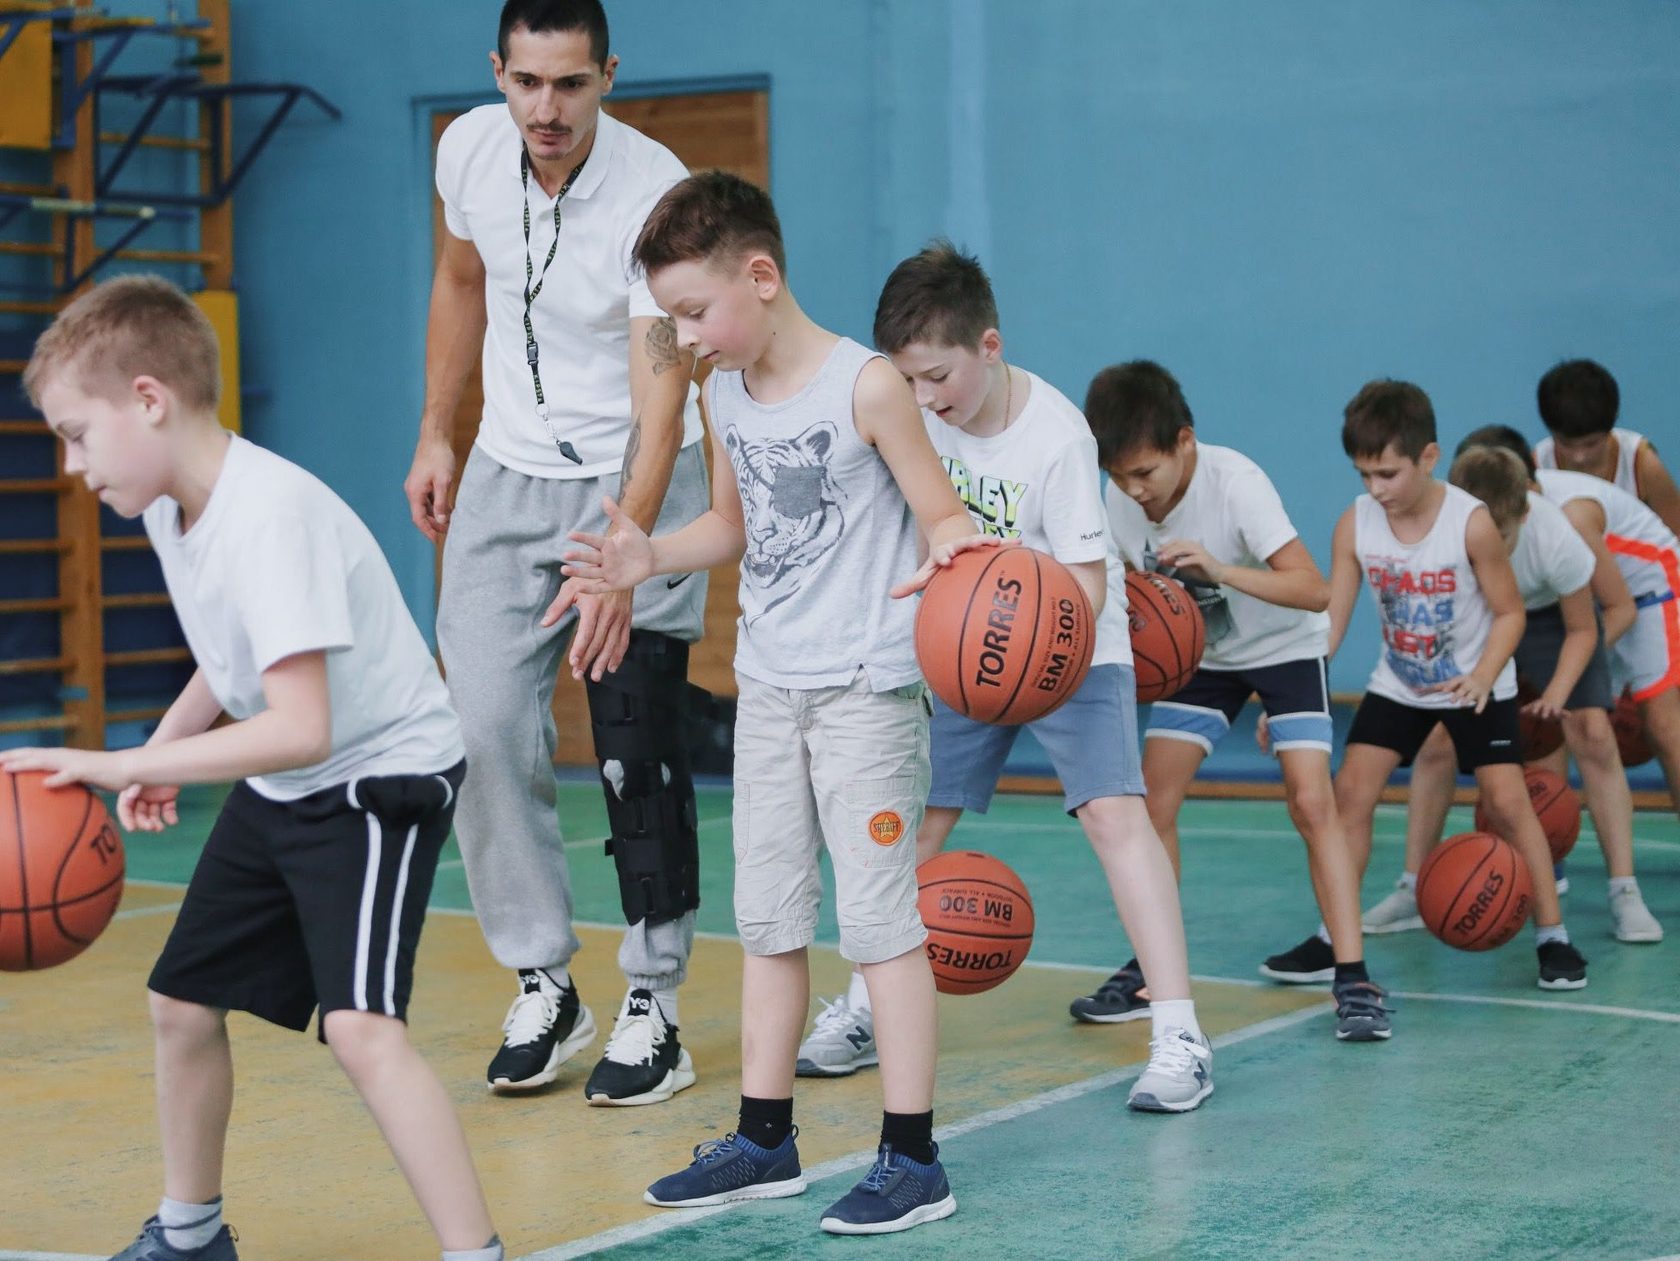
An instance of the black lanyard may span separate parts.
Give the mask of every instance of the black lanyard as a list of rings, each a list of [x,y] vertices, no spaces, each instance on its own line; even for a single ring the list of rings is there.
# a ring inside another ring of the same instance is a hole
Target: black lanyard
[[[529,250],[531,219],[528,190],[530,168],[529,151],[522,149],[521,165],[526,274],[523,321],[526,338],[526,358],[532,374],[538,417],[555,443],[562,456],[576,464],[582,464],[583,460],[571,443],[561,439],[550,422],[550,412],[545,400],[539,372],[539,350],[531,317],[532,305],[540,293],[548,270],[556,255],[561,224],[561,204],[582,169],[582,162],[570,172],[556,195],[553,214],[555,235],[540,275],[535,276],[536,284],[532,286],[534,269]]]

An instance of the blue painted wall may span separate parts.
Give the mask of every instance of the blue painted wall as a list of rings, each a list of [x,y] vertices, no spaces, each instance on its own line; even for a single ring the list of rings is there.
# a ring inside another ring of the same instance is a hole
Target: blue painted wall
[[[1340,407],[1372,375],[1411,376],[1434,395],[1445,441],[1495,419],[1537,432],[1532,386],[1551,361],[1578,353],[1602,358],[1622,381],[1625,419],[1679,450],[1680,332],[1680,7],[1666,0],[1584,5],[1566,0],[1417,0],[1401,7],[1364,0],[1051,0],[1030,6],[1003,0],[685,0],[609,0],[624,93],[654,82],[763,74],[771,83],[773,189],[789,234],[793,285],[819,320],[865,338],[878,285],[894,261],[942,231],[981,249],[998,288],[1010,354],[1079,399],[1094,370],[1120,358],[1155,356],[1181,377],[1206,438],[1242,447],[1271,472],[1310,546],[1323,561],[1335,517],[1359,489],[1337,443]],[[495,0],[235,2],[235,66],[241,78],[307,81],[346,110],[336,125],[301,111],[274,143],[239,200],[237,235],[246,380],[268,391],[247,408],[250,434],[326,477],[373,526],[424,626],[430,623],[431,550],[409,524],[400,493],[420,408],[430,241],[427,103],[488,97]],[[1358,687],[1370,661],[1371,621],[1365,612],[1333,676],[1338,687]]]

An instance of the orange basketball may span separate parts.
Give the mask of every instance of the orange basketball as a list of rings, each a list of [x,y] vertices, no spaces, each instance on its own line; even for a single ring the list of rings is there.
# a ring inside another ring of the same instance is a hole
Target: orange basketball
[[[914,639],[917,658],[930,687],[951,709],[982,722],[1019,725],[1043,717],[1061,705],[1083,683],[1094,650],[1095,621],[1089,600],[1070,571],[1049,555],[1027,547],[983,548],[961,553],[928,584],[916,613]]]
[[[1562,746],[1564,739],[1561,724],[1555,720],[1533,717],[1520,708],[1537,699],[1540,694],[1525,678],[1519,678],[1516,698],[1519,705],[1519,741],[1524,762],[1536,761],[1547,756]]]
[[[925,947],[939,992],[950,994],[976,994],[993,988],[1012,975],[1029,953],[1034,931],[1034,909],[1024,884],[1011,868],[992,856],[973,851],[951,851],[936,855],[918,868],[919,910],[929,934]]]
[[[1624,692],[1618,699],[1611,715],[1611,721],[1624,769],[1639,766],[1651,761],[1654,755],[1645,737],[1643,722],[1637,705],[1629,692]]]
[[[121,900],[125,868],[122,843],[100,800],[84,788],[46,789],[44,772],[0,774],[0,970],[18,971],[44,969],[65,962],[85,950],[106,927]]]
[[[1562,860],[1573,848],[1579,835],[1581,820],[1581,804],[1579,796],[1563,777],[1552,771],[1540,768],[1528,768],[1525,772],[1525,781],[1533,808],[1545,834],[1554,862]],[[1475,826],[1478,831],[1492,832],[1493,828],[1482,806],[1478,804],[1475,814]]]
[[[1199,666],[1205,646],[1205,626],[1200,610],[1182,583],[1159,573],[1134,571],[1127,574],[1126,585],[1131,639],[1139,703],[1165,699],[1180,690]]]
[[[1418,909],[1428,931],[1450,946],[1467,951],[1485,951],[1499,947],[1516,935],[1526,921],[1533,906],[1533,881],[1516,848],[1492,834],[1474,831],[1447,839],[1426,858],[1419,872],[1416,889]]]

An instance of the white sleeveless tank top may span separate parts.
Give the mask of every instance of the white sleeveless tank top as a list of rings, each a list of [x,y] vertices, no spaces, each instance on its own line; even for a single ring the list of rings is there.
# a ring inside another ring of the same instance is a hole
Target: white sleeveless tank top
[[[857,377],[876,353],[843,337],[801,392],[775,404],[761,405],[747,393],[742,372],[718,371],[711,376],[711,422],[729,456],[740,491],[747,541],[742,561],[735,670],[777,688],[810,689],[849,685],[862,669],[873,692],[901,688],[922,678],[913,648],[914,599],[892,600],[888,590],[918,567],[918,531],[911,511],[883,458],[856,433],[852,404]]]
[[[1635,497],[1639,494],[1636,475],[1635,462],[1639,448],[1645,440],[1643,435],[1634,431],[1614,427],[1610,433],[1617,443],[1617,463],[1612,483]],[[1539,469],[1557,469],[1555,446],[1552,437],[1547,437],[1536,444],[1533,449],[1535,463]]]
[[[1468,555],[1466,537],[1469,518],[1482,502],[1455,486],[1445,484],[1446,495],[1426,537],[1410,545],[1395,538],[1382,507],[1366,494],[1355,502],[1355,548],[1378,609],[1384,645],[1367,686],[1371,692],[1415,708],[1449,709],[1461,707],[1451,696],[1422,690],[1473,671],[1483,654],[1493,617],[1482,595]],[[1497,678],[1491,696],[1500,701],[1516,694],[1514,665],[1507,661]]]
[[[1589,474],[1543,468],[1536,474],[1546,497],[1561,507],[1575,499],[1588,499],[1600,505],[1606,520],[1606,543],[1635,599],[1670,591],[1680,552],[1680,542],[1656,514],[1626,489]]]

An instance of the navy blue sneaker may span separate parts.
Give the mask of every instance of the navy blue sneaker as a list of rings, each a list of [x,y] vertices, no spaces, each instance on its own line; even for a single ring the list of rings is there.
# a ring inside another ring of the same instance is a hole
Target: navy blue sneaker
[[[1336,1036],[1338,1040],[1353,1041],[1376,1041],[1389,1039],[1392,1034],[1390,1011],[1382,1004],[1387,992],[1371,981],[1357,981],[1331,987],[1337,1015]]]
[[[739,1200],[792,1197],[805,1191],[807,1183],[801,1169],[795,1142],[797,1126],[776,1150],[769,1150],[735,1133],[699,1144],[693,1149],[694,1161],[685,1169],[654,1182],[643,1195],[646,1202],[657,1206],[679,1208],[715,1205]]]
[[[140,1234],[133,1243],[113,1257],[110,1261],[239,1261],[234,1242],[236,1238],[230,1227],[224,1225],[208,1243],[200,1248],[183,1250],[170,1246],[165,1239],[164,1227],[156,1215],[145,1222]]]
[[[950,1216],[957,1208],[935,1145],[935,1160],[929,1164],[920,1164],[882,1144],[871,1171],[843,1197],[827,1209],[819,1222],[822,1230],[834,1234],[863,1235],[894,1233]]]

